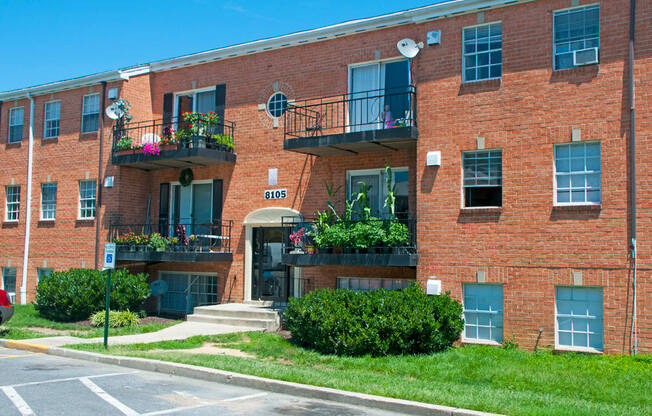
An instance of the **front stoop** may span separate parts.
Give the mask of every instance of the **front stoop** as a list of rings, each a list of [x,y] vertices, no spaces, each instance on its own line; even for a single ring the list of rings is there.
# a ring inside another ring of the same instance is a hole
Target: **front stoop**
[[[277,331],[280,327],[280,315],[278,311],[266,305],[259,305],[230,303],[226,304],[195,307],[193,314],[187,316],[187,322],[197,322],[210,323],[248,328],[254,330],[258,330],[262,329],[269,332]]]

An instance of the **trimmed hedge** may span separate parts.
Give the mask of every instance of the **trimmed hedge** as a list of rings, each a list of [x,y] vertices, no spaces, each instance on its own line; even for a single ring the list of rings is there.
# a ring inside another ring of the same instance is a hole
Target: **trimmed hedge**
[[[376,356],[406,354],[427,354],[448,349],[459,337],[464,325],[462,317],[462,306],[447,293],[439,296],[427,296],[419,285],[415,283],[402,291],[379,290],[362,292],[347,290],[339,290],[323,289],[310,292],[305,297],[291,299],[290,304],[285,314],[286,325],[292,334],[292,340],[301,346],[313,349],[321,353],[353,356],[368,355]]]
[[[117,311],[109,310],[109,327],[113,328],[130,327],[138,325],[140,319],[137,314],[127,310],[125,311]],[[96,327],[103,327],[105,323],[105,310],[101,310],[91,315],[90,320],[92,325]]]
[[[35,308],[42,317],[56,321],[68,322],[88,319],[93,313],[105,309],[106,282],[107,272],[90,269],[71,269],[67,271],[54,272],[49,276],[44,276],[38,284],[37,289]],[[137,310],[150,293],[147,281],[148,274],[131,274],[125,269],[113,271],[111,277],[111,310]]]

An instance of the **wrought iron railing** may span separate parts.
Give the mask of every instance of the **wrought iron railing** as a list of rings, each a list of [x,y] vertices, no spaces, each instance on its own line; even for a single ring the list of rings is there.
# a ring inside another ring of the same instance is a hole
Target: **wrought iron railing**
[[[282,224],[287,233],[283,250],[283,254],[315,254],[319,253],[366,254],[415,254],[417,249],[416,226],[416,217],[408,214],[398,214],[395,218],[380,219],[376,218],[361,220],[344,220],[332,219],[324,221],[308,218],[301,220],[294,218],[282,218]]]
[[[387,129],[398,127],[409,127],[416,126],[416,87],[412,86],[374,90],[329,96],[302,100],[298,100],[289,105],[284,115],[284,128],[285,138],[313,137],[332,134],[337,134],[361,131]]]
[[[123,224],[119,223],[111,225],[109,229],[109,241],[116,242],[118,251],[153,251],[176,252],[208,252],[231,253],[231,232],[233,225],[233,220],[217,220],[195,221],[181,219],[176,222],[162,221],[158,223]]]
[[[118,121],[113,130],[113,154],[123,151],[128,152],[146,151],[145,146],[151,146],[155,144],[159,151],[170,149],[205,148],[234,152],[234,136],[235,122],[223,120],[217,122],[203,121],[190,122],[180,118],[172,118],[168,119],[160,119],[123,124]]]

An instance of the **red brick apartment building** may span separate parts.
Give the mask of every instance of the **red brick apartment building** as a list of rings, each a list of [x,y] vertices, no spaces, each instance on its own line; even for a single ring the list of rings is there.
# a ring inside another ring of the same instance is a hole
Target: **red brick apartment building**
[[[198,240],[146,252],[136,245],[118,245],[118,264],[166,281],[169,289],[157,305],[165,312],[188,313],[194,305],[263,300],[283,301],[315,288],[397,288],[415,280],[450,293],[464,304],[466,325],[462,342],[497,344],[512,337],[523,347],[627,354],[635,343],[640,352],[652,353],[652,174],[652,2],[639,0],[458,0],[58,82],[0,93],[1,197],[0,261],[3,285],[22,303],[33,301],[39,276],[70,267],[100,267],[104,243],[129,232],[179,237],[178,224]],[[366,184],[371,212],[378,217],[385,211],[385,165],[391,165],[397,210],[410,232],[410,244],[366,250],[294,248],[287,236],[301,226],[311,230],[315,210],[328,209],[326,183],[340,189],[337,206]],[[164,144],[172,131],[184,128],[182,112],[217,113],[222,119],[209,130],[234,141],[234,147],[193,136],[188,141]],[[130,101],[132,120],[120,127],[103,111],[118,98]],[[160,147],[159,155],[120,149],[124,138]],[[399,51],[396,42],[408,38],[424,44],[409,62]]]

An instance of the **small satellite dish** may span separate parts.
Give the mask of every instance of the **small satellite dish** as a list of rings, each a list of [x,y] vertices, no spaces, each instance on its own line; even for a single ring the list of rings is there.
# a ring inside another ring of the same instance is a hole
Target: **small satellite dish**
[[[399,41],[397,44],[398,51],[404,56],[410,59],[416,57],[420,50],[424,47],[423,42],[417,43],[411,39],[407,38]]]
[[[167,283],[163,280],[155,280],[157,281],[153,281],[150,285],[150,289],[153,296],[161,296],[167,292],[168,288],[168,287]]]
[[[114,120],[118,119],[124,116],[124,112],[114,103],[107,107],[105,111],[105,112],[108,117]]]
[[[142,137],[141,139],[141,143],[145,144],[146,143],[159,143],[160,141],[160,136],[157,135],[153,133],[145,133]]]

